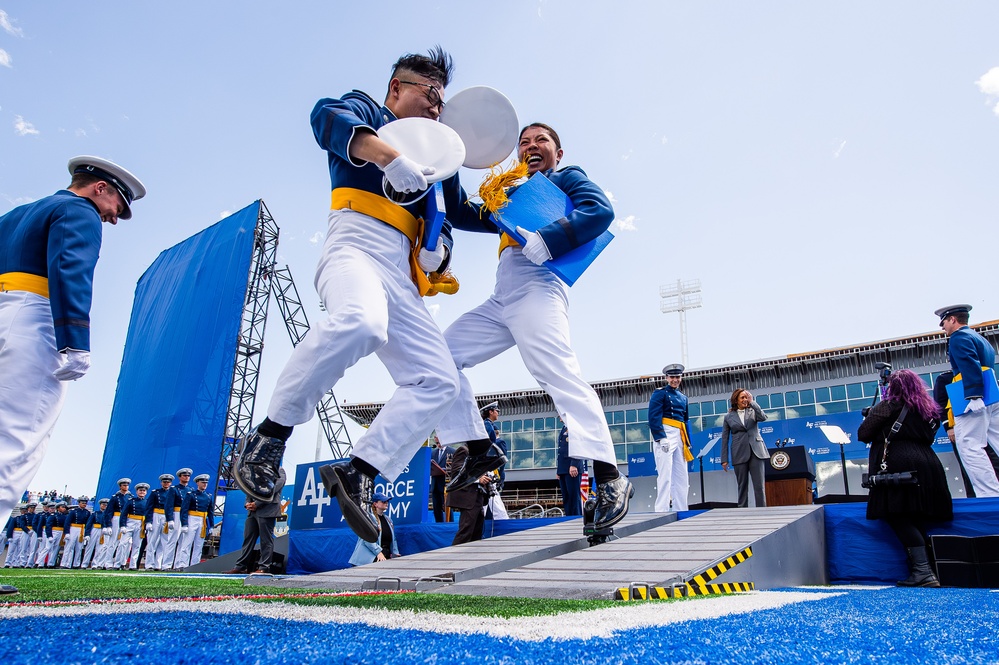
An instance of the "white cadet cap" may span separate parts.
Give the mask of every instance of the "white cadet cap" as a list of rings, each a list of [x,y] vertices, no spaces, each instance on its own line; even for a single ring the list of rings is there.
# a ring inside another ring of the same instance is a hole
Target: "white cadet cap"
[[[75,157],[68,161],[68,169],[71,174],[82,173],[89,173],[111,183],[119,192],[125,202],[124,210],[119,219],[131,219],[132,215],[130,207],[133,201],[139,200],[146,194],[146,190],[141,181],[130,172],[118,165],[102,158],[84,155]]]
[[[164,473],[159,476],[159,480],[162,481],[170,481],[174,480],[174,476],[173,475],[168,473]]]
[[[498,401],[494,401],[480,408],[480,413],[487,413],[492,410],[499,410],[499,405]]]
[[[180,468],[176,473],[177,476],[184,475],[189,475],[189,476],[193,474],[193,470],[189,468]]]
[[[209,474],[199,474],[198,476],[194,477],[194,482],[203,481],[201,480],[208,482],[210,477]]]
[[[135,487],[136,490],[145,489],[149,490],[149,485],[150,484],[142,482],[144,483],[138,483]]]
[[[131,479],[126,477],[122,477],[124,478],[120,478],[117,482],[118,485],[125,484],[131,484]]]

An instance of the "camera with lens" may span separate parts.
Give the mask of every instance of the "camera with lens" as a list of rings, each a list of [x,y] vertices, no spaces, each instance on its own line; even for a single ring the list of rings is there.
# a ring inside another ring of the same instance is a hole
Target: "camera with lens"
[[[892,370],[892,364],[885,362],[875,362],[875,368],[879,373],[879,381],[882,386],[887,386],[889,382]]]
[[[905,471],[907,472],[867,474],[867,473],[862,474],[861,486],[866,489],[870,489],[876,487],[887,487],[903,485],[913,485],[918,484],[917,471]]]

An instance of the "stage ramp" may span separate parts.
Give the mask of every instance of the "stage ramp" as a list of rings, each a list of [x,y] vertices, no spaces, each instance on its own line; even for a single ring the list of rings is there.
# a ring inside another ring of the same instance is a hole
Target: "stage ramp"
[[[442,593],[492,596],[591,599],[665,597],[828,583],[822,506],[712,510],[680,521],[675,514],[629,514],[616,530],[621,538],[592,548],[581,535],[581,521],[576,520],[345,570],[283,579],[247,580],[253,584],[344,590],[379,589],[412,589]]]

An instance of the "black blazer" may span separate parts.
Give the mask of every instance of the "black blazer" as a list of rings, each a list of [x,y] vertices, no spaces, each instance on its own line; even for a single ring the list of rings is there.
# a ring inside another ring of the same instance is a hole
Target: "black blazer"
[[[756,402],[752,401],[746,413],[746,423],[742,422],[736,410],[730,410],[723,420],[721,458],[722,463],[729,461],[729,440],[731,436],[731,456],[733,464],[744,464],[749,462],[751,454],[760,459],[769,459],[769,454],[758,429],[758,423],[767,420],[767,416]]]

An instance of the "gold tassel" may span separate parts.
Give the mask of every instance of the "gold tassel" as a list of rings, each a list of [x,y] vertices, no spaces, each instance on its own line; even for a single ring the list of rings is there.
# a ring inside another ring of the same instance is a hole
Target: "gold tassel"
[[[426,295],[430,297],[439,293],[448,295],[452,295],[458,292],[460,285],[455,275],[448,269],[442,274],[435,272],[429,274],[430,289]]]
[[[479,188],[478,193],[483,202],[483,209],[495,213],[508,204],[509,200],[506,190],[528,175],[528,164],[515,159],[505,171],[498,164],[494,166],[490,175],[485,178]]]

